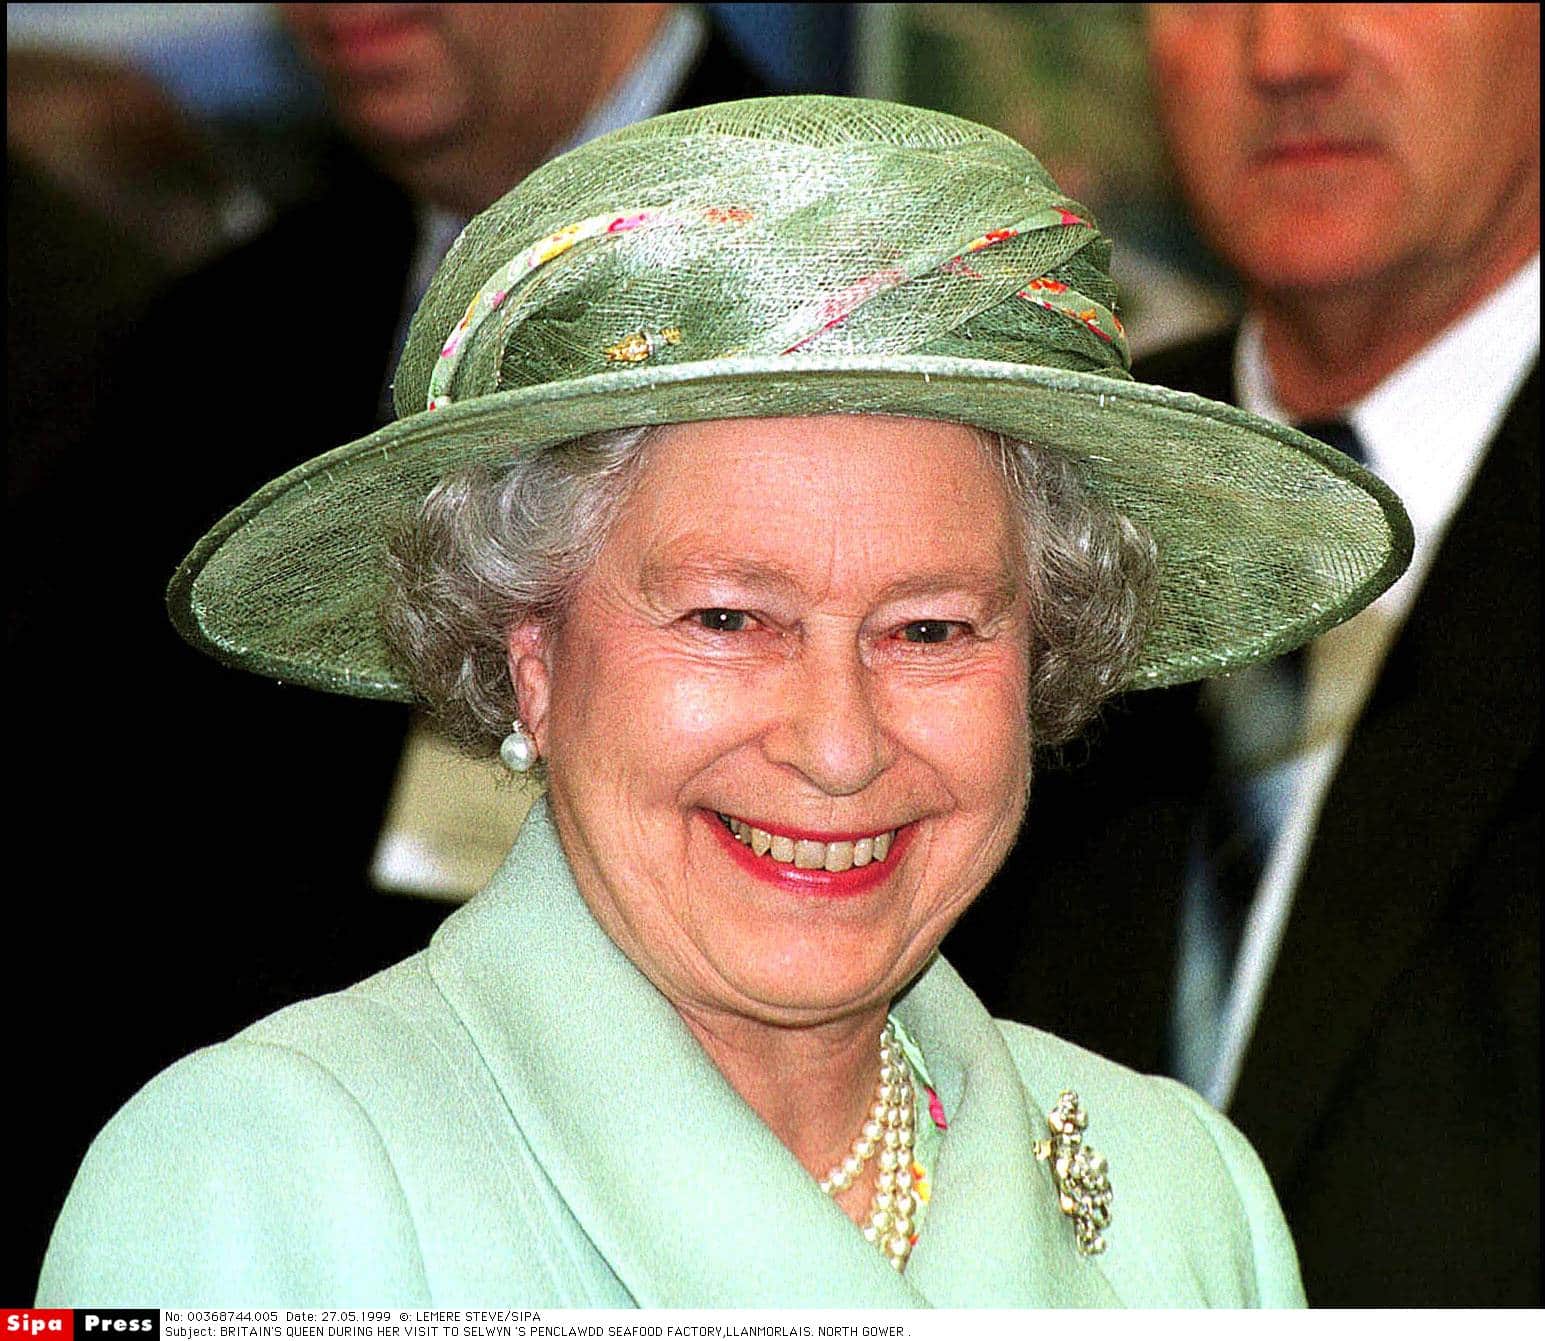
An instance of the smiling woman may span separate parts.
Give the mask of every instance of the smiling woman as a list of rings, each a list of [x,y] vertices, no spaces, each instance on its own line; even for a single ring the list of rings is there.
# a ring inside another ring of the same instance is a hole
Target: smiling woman
[[[58,1225],[40,1289],[44,1300],[659,1306],[1273,1305],[1301,1302],[1293,1248],[1254,1154],[1228,1123],[1175,1083],[1136,1076],[1035,1030],[992,1021],[936,949],[1015,840],[1039,747],[1067,740],[1111,692],[1225,671],[1298,643],[1369,601],[1402,567],[1410,536],[1400,506],[1375,479],[1319,443],[1224,407],[1131,382],[1101,234],[1019,145],[969,122],[891,104],[799,97],[724,105],[647,121],[558,158],[469,225],[423,300],[397,377],[400,422],[284,476],[228,515],[179,568],[168,594],[174,620],[192,642],[231,664],[337,692],[423,701],[464,746],[543,773],[548,789],[490,887],[449,919],[424,952],[346,992],[291,1008],[170,1069],[134,1098],[95,1143]]]
[[[490,754],[518,716],[551,769],[549,806],[591,907],[614,940],[689,1020],[754,1006],[796,1023],[815,1005],[884,1010],[998,865],[1019,828],[1034,745],[1062,742],[1121,681],[1136,656],[1154,598],[1152,543],[1108,503],[1082,488],[1062,457],[963,425],[884,417],[828,416],[720,421],[602,434],[444,481],[394,539],[385,628],[414,686],[464,744]],[[810,923],[810,900],[834,901],[825,923]],[[1063,555],[1056,584],[1045,582],[1050,552]],[[546,500],[539,510],[510,506],[515,497]],[[693,1026],[713,1056],[714,1027]]]

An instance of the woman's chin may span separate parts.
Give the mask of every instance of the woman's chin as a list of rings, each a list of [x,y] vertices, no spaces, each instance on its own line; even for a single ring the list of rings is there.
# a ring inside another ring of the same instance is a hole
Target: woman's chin
[[[787,1025],[806,1025],[843,1017],[890,1002],[926,959],[892,936],[821,934],[810,928],[763,928],[751,937],[725,937],[704,947],[714,975],[723,986],[719,1000],[749,1017]]]
[[[850,1017],[863,1011],[886,1008],[898,989],[887,975],[865,972],[857,965],[852,975],[791,968],[782,973],[770,973],[751,967],[735,966],[728,971],[733,994],[741,1003],[735,1013],[760,1023],[784,1027],[807,1027]]]

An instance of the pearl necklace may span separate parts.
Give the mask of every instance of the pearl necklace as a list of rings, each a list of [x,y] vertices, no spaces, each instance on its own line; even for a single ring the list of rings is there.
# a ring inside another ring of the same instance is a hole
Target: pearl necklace
[[[912,1177],[913,1155],[914,1088],[909,1066],[897,1043],[889,1021],[880,1035],[880,1075],[870,1113],[847,1156],[830,1170],[820,1184],[822,1191],[834,1196],[851,1186],[875,1151],[879,1150],[879,1170],[869,1220],[862,1230],[865,1238],[879,1247],[898,1272],[904,1269],[912,1248],[913,1214],[916,1204]]]

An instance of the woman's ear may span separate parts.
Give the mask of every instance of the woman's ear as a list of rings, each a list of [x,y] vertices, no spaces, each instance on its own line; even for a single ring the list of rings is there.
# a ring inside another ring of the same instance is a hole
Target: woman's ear
[[[509,671],[516,694],[517,709],[520,721],[536,745],[539,757],[547,754],[547,725],[551,693],[550,632],[537,622],[528,622],[511,628],[507,641]]]

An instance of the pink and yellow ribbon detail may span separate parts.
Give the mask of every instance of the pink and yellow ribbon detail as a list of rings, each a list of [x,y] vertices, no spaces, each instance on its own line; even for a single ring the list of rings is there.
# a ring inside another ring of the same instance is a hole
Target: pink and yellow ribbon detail
[[[1017,291],[1016,295],[1045,309],[1076,320],[1098,338],[1125,349],[1126,342],[1124,328],[1118,316],[1108,308],[1071,289],[1064,283],[1042,275]],[[969,243],[944,268],[975,276],[964,258],[1035,228],[1056,227],[1093,227],[1087,220],[1064,206],[1054,206],[1039,212],[1020,224],[991,231]]]
[[[449,389],[465,348],[482,323],[504,303],[512,289],[532,272],[567,252],[577,244],[589,239],[628,232],[657,217],[661,211],[633,210],[593,216],[566,226],[530,245],[499,270],[471,300],[461,319],[444,342],[430,380],[427,409],[436,410],[452,403]]]
[[[629,232],[666,217],[663,210],[637,209],[600,214],[568,225],[534,242],[499,269],[470,301],[462,317],[444,343],[430,378],[427,409],[434,410],[454,403],[449,391],[465,350],[482,324],[505,303],[511,292],[533,272],[585,241]],[[932,271],[982,278],[966,258],[1032,231],[1075,227],[1093,230],[1093,224],[1063,204],[1043,208],[1019,222],[987,231],[943,261],[918,259],[909,266],[890,265],[873,271],[798,312],[777,334],[782,353],[795,353],[879,295]],[[1126,356],[1125,330],[1114,312],[1061,282],[1041,275],[1016,291],[1016,296],[1072,320]],[[604,350],[607,361],[632,363],[648,359],[660,345],[680,343],[681,331],[671,328],[662,332],[638,331]],[[702,220],[716,224],[749,222],[752,212],[739,207],[712,207],[701,212]]]
[[[914,270],[896,266],[885,267],[863,277],[823,301],[801,321],[802,329],[781,352],[794,353],[840,323],[871,298],[935,269],[976,279],[983,278],[965,258],[1027,233],[1046,229],[1076,227],[1093,230],[1092,223],[1063,205],[1044,208],[1011,225],[993,229],[968,242],[962,249],[938,265],[923,263]],[[1015,294],[1043,308],[1077,321],[1098,338],[1126,352],[1125,329],[1113,311],[1062,283],[1043,276],[1032,280]]]

